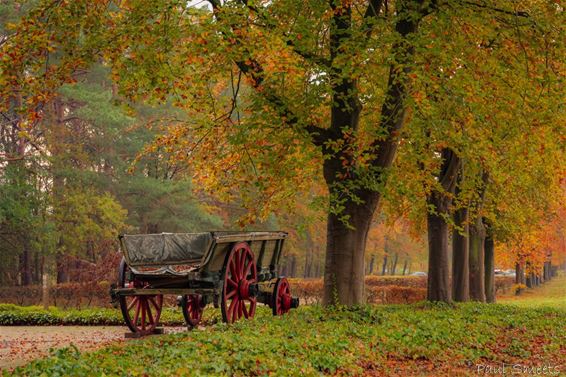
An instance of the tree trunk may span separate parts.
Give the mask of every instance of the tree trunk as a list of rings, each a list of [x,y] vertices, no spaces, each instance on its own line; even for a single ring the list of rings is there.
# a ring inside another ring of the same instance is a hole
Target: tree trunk
[[[515,284],[523,284],[523,278],[524,274],[523,270],[523,266],[521,263],[517,262],[516,264],[515,262]]]
[[[398,253],[395,253],[391,268],[391,275],[395,275],[396,273],[396,268],[398,260]]]
[[[382,268],[382,272],[381,274],[383,277],[386,273],[387,269],[387,261],[388,257],[386,253],[384,256]]]
[[[453,299],[458,302],[466,302],[470,300],[469,289],[469,237],[468,210],[465,208],[460,208],[454,212],[454,224],[462,229],[462,233],[455,229],[452,234],[453,257],[452,262],[452,277]]]
[[[437,177],[442,191],[435,189],[427,196],[427,207],[430,209],[427,214],[428,245],[429,253],[429,260],[427,286],[427,299],[430,301],[436,301],[451,302],[452,298],[450,282],[449,254],[448,239],[448,225],[445,219],[449,216],[449,208],[451,204],[451,197],[455,190],[456,186],[458,173],[461,165],[461,161],[454,151],[444,147],[441,152],[442,161],[440,170]]]
[[[369,273],[367,274],[372,275],[373,273],[374,265],[375,261],[375,257],[377,256],[373,255],[372,255],[370,260],[369,269]]]
[[[494,303],[496,299],[495,298],[495,278],[494,269],[495,265],[494,258],[494,242],[491,236],[486,236],[484,245],[485,257],[485,291],[486,301],[489,303]]]
[[[485,253],[484,249],[485,235],[485,231],[482,219],[479,216],[474,223],[470,225],[469,248],[469,255],[470,299],[475,301],[486,302],[485,289]]]
[[[405,259],[404,265],[403,266],[403,270],[402,274],[403,276],[406,275],[408,264],[408,259]]]
[[[530,264],[528,261],[526,264],[526,284],[527,288],[533,288],[533,274],[531,271]]]
[[[66,283],[69,282],[69,268],[67,259],[60,253],[57,253],[56,257],[57,277],[57,282],[58,284],[62,283]]]
[[[21,284],[25,286],[32,284],[31,258],[30,243],[26,238],[23,242],[23,251],[21,257],[21,263],[20,267],[21,273]]]
[[[324,303],[350,305],[360,304],[364,302],[364,271],[364,258],[367,236],[377,201],[377,194],[372,198],[366,197],[365,204],[359,205],[350,204],[348,212],[350,224],[345,224],[338,215],[328,214],[327,246],[324,285]]]
[[[429,260],[427,290],[427,299],[430,301],[438,301],[451,302],[451,294],[449,282],[448,245],[448,225],[438,212],[436,213],[428,213],[427,218]],[[436,208],[443,208],[442,200],[433,194],[427,201],[428,205],[432,205]]]
[[[49,307],[49,277],[48,270],[47,266],[44,266],[44,269],[42,279],[42,302],[43,308],[47,310]]]
[[[291,259],[290,277],[296,277],[296,268],[297,264],[296,255],[293,255]]]

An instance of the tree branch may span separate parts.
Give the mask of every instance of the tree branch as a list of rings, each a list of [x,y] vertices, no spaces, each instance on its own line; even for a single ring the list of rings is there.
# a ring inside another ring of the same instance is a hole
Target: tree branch
[[[281,97],[277,95],[275,89],[265,85],[264,74],[264,69],[258,61],[252,57],[250,52],[246,50],[248,56],[246,60],[242,60],[234,61],[239,70],[250,78],[252,86],[256,91],[262,95],[264,99],[272,105],[282,119],[284,123],[292,127],[296,127],[300,125],[300,120],[296,114],[291,110]],[[313,124],[302,127],[311,137],[314,144],[320,147],[325,140],[326,142],[325,134],[326,130],[320,128]],[[209,0],[213,8],[215,15],[218,20],[221,7],[219,0]],[[240,0],[244,5],[248,6],[246,0]],[[236,43],[242,44],[238,38]],[[254,9],[254,6],[249,9]]]
[[[529,13],[524,11],[512,11],[500,8],[490,6],[484,3],[478,3],[471,1],[462,1],[463,4],[469,5],[480,9],[492,11],[508,15],[521,17],[528,18],[530,17]]]

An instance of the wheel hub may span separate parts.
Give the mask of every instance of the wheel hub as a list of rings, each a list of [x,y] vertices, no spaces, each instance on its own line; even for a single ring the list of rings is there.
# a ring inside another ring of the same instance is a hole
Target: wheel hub
[[[241,280],[240,279],[238,290],[238,292],[240,299],[248,299],[250,296],[250,289],[249,291],[250,286],[250,282],[246,279],[245,278]]]
[[[287,294],[283,294],[281,298],[282,298],[281,302],[282,306],[282,309],[285,311],[289,310],[291,307],[292,299],[291,295]]]

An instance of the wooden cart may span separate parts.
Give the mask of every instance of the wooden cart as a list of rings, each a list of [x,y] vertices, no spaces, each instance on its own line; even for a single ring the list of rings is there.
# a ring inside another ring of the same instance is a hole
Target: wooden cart
[[[119,266],[117,286],[111,288],[112,301],[120,306],[124,320],[131,331],[137,335],[146,335],[156,332],[163,304],[163,294],[179,295],[179,302],[188,327],[194,327],[200,322],[204,308],[211,302],[216,307],[220,306],[223,320],[230,324],[243,317],[252,319],[258,302],[271,306],[274,315],[283,315],[293,308],[298,307],[299,301],[291,296],[289,283],[286,278],[278,276],[278,266],[287,232],[205,232],[201,233],[172,233],[133,235],[123,235],[119,237],[123,258]]]

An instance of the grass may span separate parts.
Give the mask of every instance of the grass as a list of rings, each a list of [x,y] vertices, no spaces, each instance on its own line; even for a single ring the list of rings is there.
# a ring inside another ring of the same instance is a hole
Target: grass
[[[518,299],[508,298],[497,304],[470,303],[455,305],[421,303],[410,305],[389,305],[326,309],[318,306],[302,307],[283,317],[272,317],[267,309],[261,307],[253,321],[242,321],[230,326],[214,321],[204,329],[178,334],[159,336],[117,344],[92,352],[81,353],[72,347],[56,351],[50,358],[36,361],[6,374],[37,376],[147,375],[230,375],[239,376],[262,375],[292,376],[341,375],[432,375],[436,376],[477,375],[476,364],[493,365],[518,363],[535,366],[544,365],[561,366],[564,373],[566,354],[566,309],[562,306],[564,278],[559,278],[535,290],[531,294]]]
[[[499,302],[525,308],[548,307],[554,307],[566,310],[566,275],[563,274],[540,286],[533,289],[528,289],[524,291],[518,296],[513,295],[504,297],[499,299]]]

